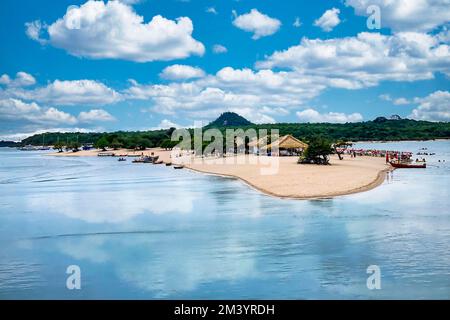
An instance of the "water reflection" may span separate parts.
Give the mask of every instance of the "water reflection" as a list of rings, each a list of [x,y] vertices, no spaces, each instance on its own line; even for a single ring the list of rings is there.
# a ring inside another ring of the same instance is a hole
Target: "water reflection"
[[[383,186],[368,192],[331,199],[307,201],[279,199],[263,195],[236,180],[220,178],[155,166],[138,166],[118,163],[112,159],[44,159],[41,155],[2,151],[0,217],[0,298],[294,298],[449,298],[450,288],[448,244],[450,240],[449,186],[449,167],[442,164],[425,171],[394,171]],[[75,293],[65,290],[65,268],[71,264],[81,265],[84,283],[83,290]],[[366,267],[373,264],[380,265],[383,274],[382,291],[369,291],[366,287]],[[440,158],[450,159],[448,142],[437,142],[430,145]],[[403,146],[393,145],[396,149],[411,148],[408,144]]]

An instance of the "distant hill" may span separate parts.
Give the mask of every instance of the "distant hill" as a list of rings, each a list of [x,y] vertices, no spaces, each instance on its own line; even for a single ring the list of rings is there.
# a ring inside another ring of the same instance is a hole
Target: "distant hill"
[[[230,127],[249,126],[254,124],[252,123],[243,117],[233,112],[226,112],[222,114],[216,119],[216,120],[207,125],[207,127],[216,127],[220,128],[225,127]]]
[[[2,141],[4,140],[0,141],[0,147],[16,147],[20,145],[21,144],[13,141]]]

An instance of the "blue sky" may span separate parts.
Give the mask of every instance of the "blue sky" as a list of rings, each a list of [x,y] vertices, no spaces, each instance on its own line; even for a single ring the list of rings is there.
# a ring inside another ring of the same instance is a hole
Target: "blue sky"
[[[24,1],[3,0],[0,4],[0,36],[3,42],[0,54],[0,138],[17,139],[35,132],[60,130],[79,131],[143,130],[173,126],[192,126],[195,121],[209,122],[224,111],[235,111],[255,122],[340,122],[373,120],[376,116],[398,114],[403,117],[435,121],[450,121],[449,77],[450,73],[449,30],[450,11],[444,0],[393,1],[387,6],[383,0],[346,0],[336,1],[264,0],[151,0],[93,1],[60,0]],[[368,29],[366,8],[371,4],[378,5],[381,15],[381,29]]]

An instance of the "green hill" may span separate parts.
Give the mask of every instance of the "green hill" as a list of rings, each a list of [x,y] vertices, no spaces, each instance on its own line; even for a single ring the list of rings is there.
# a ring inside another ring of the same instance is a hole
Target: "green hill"
[[[205,127],[209,128],[216,127],[214,128],[231,127],[249,126],[254,124],[252,123],[243,117],[233,112],[226,112],[222,114],[217,118],[217,119]]]

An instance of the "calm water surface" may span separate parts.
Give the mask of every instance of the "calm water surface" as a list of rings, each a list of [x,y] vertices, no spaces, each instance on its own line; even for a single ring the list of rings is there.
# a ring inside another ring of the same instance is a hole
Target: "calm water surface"
[[[207,299],[276,298],[298,299],[351,298],[361,299],[400,298],[412,299],[425,298],[450,299],[450,189],[450,141],[359,144],[364,147],[418,152],[424,146],[437,155],[429,158],[429,168],[425,170],[398,170],[390,174],[383,185],[368,192],[325,200],[303,201],[278,199],[263,195],[235,180],[208,176],[161,166],[135,165],[108,158],[56,158],[33,152],[21,152],[11,149],[0,149],[0,299],[22,298],[102,299],[203,298]],[[377,264],[381,269],[383,289],[371,291],[366,288],[366,267]],[[82,290],[66,290],[66,268],[70,265],[79,265],[82,273]]]

